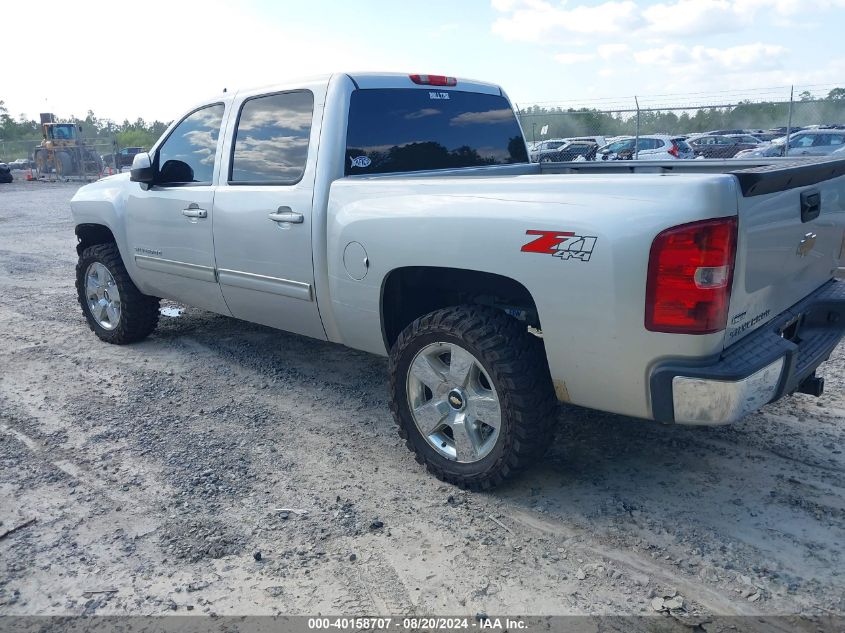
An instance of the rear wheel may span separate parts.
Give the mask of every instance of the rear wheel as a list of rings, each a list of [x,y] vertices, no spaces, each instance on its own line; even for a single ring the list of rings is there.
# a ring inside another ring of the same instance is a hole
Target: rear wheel
[[[81,253],[76,270],[76,284],[78,299],[90,328],[101,340],[115,344],[124,344],[138,341],[149,335],[157,326],[160,299],[142,294],[133,283],[124,266],[117,247],[113,242],[89,247]]]
[[[523,323],[498,310],[477,306],[460,306],[436,311],[416,320],[401,333],[390,354],[391,408],[401,436],[420,462],[440,479],[466,488],[487,489],[511,477],[538,457],[550,443],[557,407],[541,342],[528,334]]]
[[[98,175],[102,173],[104,169],[104,163],[101,157],[97,153],[90,149],[86,149],[84,153],[85,157],[85,172],[90,175],[94,174]]]

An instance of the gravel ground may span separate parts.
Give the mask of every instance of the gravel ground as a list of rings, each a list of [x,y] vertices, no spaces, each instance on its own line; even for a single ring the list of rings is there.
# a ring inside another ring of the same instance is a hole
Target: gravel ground
[[[417,465],[398,438],[386,402],[386,362],[380,358],[192,309],[171,309],[154,335],[139,344],[119,348],[99,342],[85,325],[73,290],[75,245],[68,202],[76,185],[18,182],[0,187],[0,532],[25,525],[0,540],[0,614],[151,614],[174,613],[261,614],[651,614],[668,607],[679,621],[695,622],[714,614],[842,614],[845,609],[845,458],[842,454],[845,408],[842,347],[822,369],[828,392],[820,400],[798,394],[730,427],[677,428],[573,408],[561,410],[559,431],[546,459],[517,481],[490,494],[466,493],[431,478]]]

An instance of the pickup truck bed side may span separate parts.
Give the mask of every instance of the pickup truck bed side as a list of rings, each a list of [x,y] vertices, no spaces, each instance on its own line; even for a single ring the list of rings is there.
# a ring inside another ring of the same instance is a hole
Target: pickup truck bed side
[[[412,178],[399,176],[345,179],[332,185],[328,242],[330,290],[333,314],[340,325],[341,343],[375,353],[386,354],[380,319],[382,285],[391,271],[413,266],[441,266],[492,273],[517,280],[528,290],[537,308],[551,374],[559,397],[578,405],[642,417],[651,417],[647,395],[650,364],[640,359],[711,357],[723,348],[724,332],[690,338],[644,331],[643,320],[648,249],[643,247],[666,225],[736,214],[736,186],[731,176],[693,174],[674,177],[647,174],[627,181],[609,176],[555,176]],[[527,233],[534,230],[567,232],[595,240],[588,260],[521,251],[537,237]],[[365,243],[371,268],[363,281],[353,280],[345,271],[343,257],[347,243]],[[566,190],[566,199],[550,202],[547,189]],[[584,336],[589,331],[603,332],[601,337]]]

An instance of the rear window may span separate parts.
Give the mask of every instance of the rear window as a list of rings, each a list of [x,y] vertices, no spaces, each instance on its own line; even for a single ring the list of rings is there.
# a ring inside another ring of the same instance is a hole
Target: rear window
[[[672,139],[673,143],[683,152],[688,152],[693,150],[689,145],[685,139],[680,138]]]
[[[468,92],[415,89],[374,89],[354,91],[351,96],[347,138],[345,173],[349,175],[385,173],[521,163],[528,163],[526,147],[516,118],[507,100],[501,96]]]

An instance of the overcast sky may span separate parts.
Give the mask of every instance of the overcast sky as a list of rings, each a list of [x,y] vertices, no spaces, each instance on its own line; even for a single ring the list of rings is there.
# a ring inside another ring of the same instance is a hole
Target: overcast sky
[[[35,5],[20,1],[4,3],[1,40],[5,60],[0,75],[0,96],[13,116],[47,111],[83,117],[90,108],[100,117],[172,120],[192,104],[222,90],[261,85],[308,74],[348,70],[374,70],[446,74],[500,82],[516,103],[563,102],[567,105],[625,103],[633,95],[649,95],[663,104],[724,101],[720,95],[769,95],[756,89],[796,84],[820,92],[845,83],[845,0],[665,0],[658,2],[560,0],[311,0],[218,2],[131,0],[119,2],[76,0],[40,0]]]

